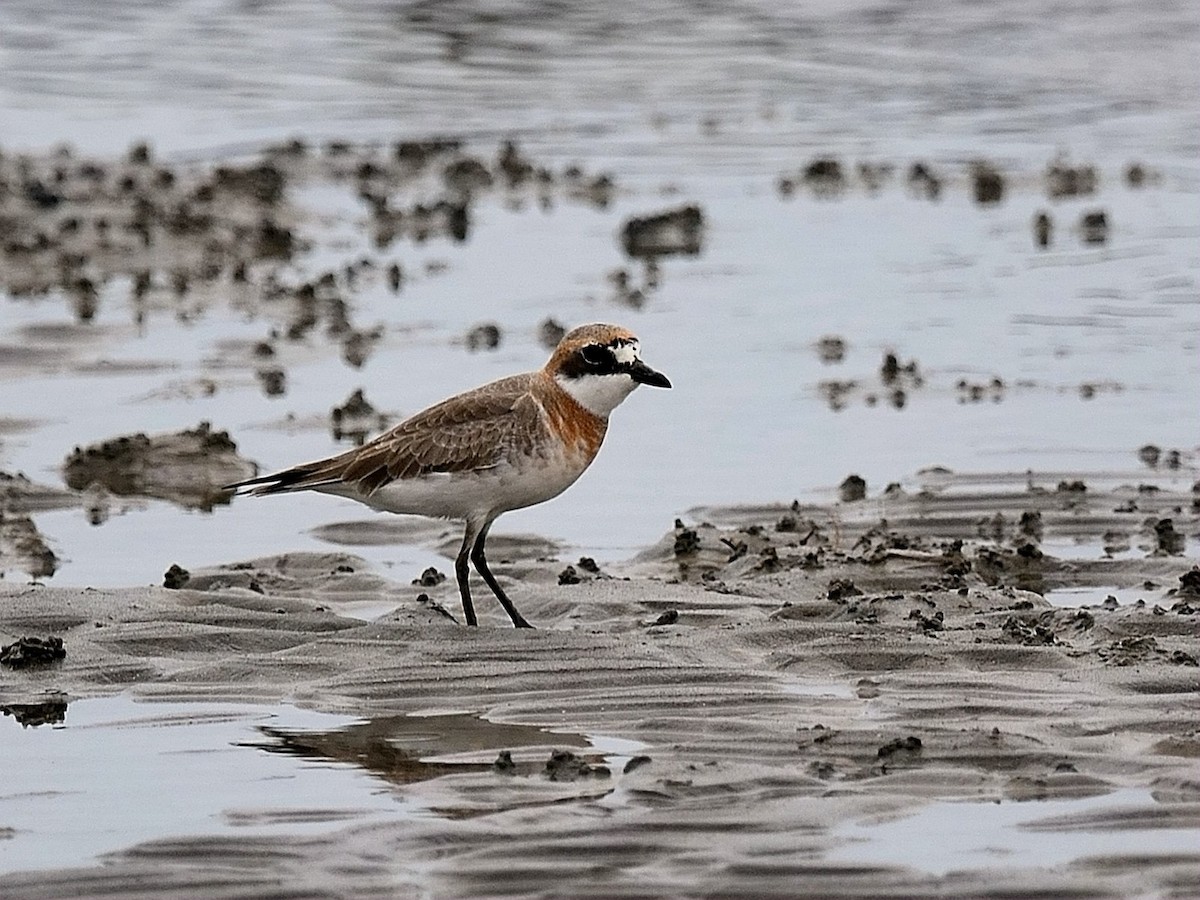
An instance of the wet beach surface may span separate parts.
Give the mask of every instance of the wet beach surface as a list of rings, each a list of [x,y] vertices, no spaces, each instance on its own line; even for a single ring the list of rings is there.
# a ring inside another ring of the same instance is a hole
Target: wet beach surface
[[[0,794],[0,894],[17,897],[150,894],[724,896],[996,894],[1011,896],[1193,896],[1200,879],[1200,493],[1200,290],[1194,9],[1127,4],[881,7],[839,3],[798,15],[751,3],[728,13],[655,2],[639,22],[542,4],[336,9],[187,4],[169,13],[129,3],[110,18],[15,2],[0,11],[5,127],[0,156],[0,748],[12,774]],[[561,328],[599,319],[629,325],[675,390],[637,393],[617,411],[598,463],[560,500],[501,518],[489,547],[497,575],[538,632],[518,634],[483,596],[479,631],[461,629],[451,565],[457,525],[373,514],[349,502],[313,495],[230,502],[220,484],[346,448],[449,393],[542,364]]]

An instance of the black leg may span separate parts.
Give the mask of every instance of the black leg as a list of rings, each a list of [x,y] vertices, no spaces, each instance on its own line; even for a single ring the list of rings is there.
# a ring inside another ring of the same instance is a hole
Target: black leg
[[[519,612],[501,588],[488,567],[484,551],[484,547],[490,524],[489,522],[480,531],[475,541],[471,556],[476,568],[510,617],[515,627],[520,628],[529,628],[533,627]]]
[[[465,621],[468,626],[476,626],[477,622],[470,594],[469,579],[469,559],[472,546],[477,540],[475,527],[468,523],[461,548],[456,558],[455,565],[456,575],[464,613]]]

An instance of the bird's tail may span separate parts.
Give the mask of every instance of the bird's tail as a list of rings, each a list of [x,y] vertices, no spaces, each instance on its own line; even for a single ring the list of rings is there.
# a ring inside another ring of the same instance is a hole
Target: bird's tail
[[[324,471],[325,466],[321,463],[310,463],[299,465],[286,470],[226,485],[222,489],[244,495],[261,496],[313,489],[336,482],[337,478]]]

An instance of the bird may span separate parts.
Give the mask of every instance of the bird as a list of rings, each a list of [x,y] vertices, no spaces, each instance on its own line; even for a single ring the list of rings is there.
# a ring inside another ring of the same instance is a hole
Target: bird
[[[225,486],[227,490],[256,497],[307,490],[349,498],[378,510],[462,521],[466,528],[454,565],[466,625],[477,626],[469,581],[471,562],[517,628],[532,628],[503,590],[488,566],[484,547],[491,527],[500,514],[551,500],[572,485],[595,459],[606,434],[610,413],[640,385],[671,389],[670,379],[641,360],[639,340],[630,330],[611,324],[588,324],[565,333],[542,369],[502,378],[451,397],[417,413],[362,445],[347,452]]]

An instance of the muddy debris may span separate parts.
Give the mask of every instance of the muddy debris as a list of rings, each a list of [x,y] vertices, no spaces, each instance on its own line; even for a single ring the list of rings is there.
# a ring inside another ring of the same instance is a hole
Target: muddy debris
[[[976,382],[961,378],[956,382],[956,395],[958,404],[978,403],[988,400],[994,403],[1000,403],[1006,396],[1007,386],[1003,379],[996,376],[985,382]]]
[[[983,206],[997,204],[1003,200],[1005,188],[1005,182],[1003,174],[991,163],[981,160],[977,160],[970,163],[969,170],[974,200],[977,204]]]
[[[627,761],[623,769],[623,774],[629,774],[642,767],[649,764],[653,761],[651,757],[647,755],[640,754],[632,757]]]
[[[654,621],[650,623],[650,627],[664,627],[677,624],[680,616],[678,610],[674,609],[668,609],[661,613]]]
[[[187,586],[191,578],[190,572],[177,564],[173,564],[164,572],[163,583],[163,587],[169,589],[181,589]]]
[[[883,384],[890,387],[921,387],[925,381],[920,373],[916,360],[912,360],[902,363],[894,352],[886,352],[880,368],[880,377]]]
[[[422,587],[429,588],[435,587],[446,581],[447,576],[434,567],[427,567],[418,578],[412,580],[412,584]]]
[[[1090,164],[1073,165],[1063,157],[1058,157],[1047,166],[1044,175],[1044,182],[1047,196],[1054,200],[1070,197],[1089,196],[1097,192],[1099,180],[1096,168]]]
[[[359,369],[365,364],[383,337],[383,329],[380,325],[372,329],[361,330],[350,328],[344,336],[341,343],[342,359],[350,368]]]
[[[1178,596],[1200,597],[1200,567],[1194,567],[1179,577],[1180,586],[1177,590]]]
[[[465,345],[469,351],[474,352],[481,350],[494,350],[499,347],[502,339],[502,334],[499,326],[494,323],[484,323],[472,327],[465,336]]]
[[[856,174],[868,194],[877,194],[885,187],[894,174],[896,168],[890,163],[878,163],[867,161],[860,161],[856,167]]]
[[[1001,626],[1002,633],[1011,641],[1026,646],[1052,646],[1058,644],[1059,640],[1053,630],[1038,616],[1014,615],[1007,618]]]
[[[0,510],[12,513],[26,513],[74,507],[78,502],[78,498],[72,493],[54,487],[33,482],[25,474],[0,471]]]
[[[368,436],[386,427],[390,421],[390,417],[378,411],[366,398],[363,390],[359,388],[354,391],[341,406],[334,407],[330,414],[330,426],[333,439],[339,442],[346,440],[360,447],[365,442]]]
[[[1050,247],[1053,235],[1053,222],[1049,214],[1044,211],[1039,211],[1034,217],[1032,226],[1036,246],[1043,249]]]
[[[847,347],[846,342],[843,338],[836,336],[824,336],[817,341],[816,345],[818,356],[823,364],[836,364],[844,361]]]
[[[629,272],[624,268],[618,268],[609,272],[606,279],[613,289],[611,300],[615,304],[633,309],[640,309],[644,307],[646,302],[649,288],[635,286]]]
[[[0,664],[13,669],[19,669],[43,666],[64,660],[67,654],[62,639],[54,636],[44,638],[34,637],[22,637],[13,643],[0,648]]]
[[[0,505],[0,577],[7,571],[20,571],[35,579],[49,578],[57,571],[60,561],[29,515],[24,513],[7,512]]]
[[[214,430],[207,421],[194,429],[150,436],[142,433],[116,438],[73,451],[64,462],[64,477],[69,487],[80,492],[97,483],[116,496],[142,496],[167,500],[185,507],[210,511],[215,505],[229,503],[231,495],[222,486],[254,476],[257,467],[238,455],[236,445],[227,432]]]
[[[877,751],[878,759],[910,758],[921,753],[923,746],[922,740],[918,737],[909,735],[904,737],[898,737],[881,746]]]
[[[554,350],[567,332],[567,328],[551,316],[540,323],[538,327],[538,340],[542,347],[548,350]]]
[[[804,168],[802,172],[802,180],[817,197],[830,197],[838,195],[846,188],[847,182],[846,176],[841,163],[838,159],[831,157],[822,157],[810,161]]]
[[[393,262],[387,267],[386,274],[387,283],[392,293],[399,293],[404,283],[404,272],[400,264]]]
[[[909,192],[915,197],[931,201],[939,201],[942,190],[942,180],[927,163],[919,161],[912,164],[908,170],[907,181]]]
[[[63,694],[57,694],[51,697],[33,702],[17,702],[0,704],[0,715],[11,717],[24,728],[34,728],[45,725],[54,725],[64,722],[69,702]]]
[[[1176,530],[1174,520],[1170,518],[1163,518],[1153,523],[1153,531],[1156,543],[1153,552],[1154,556],[1179,556],[1184,554],[1186,547],[1186,539],[1184,535]]]
[[[1158,180],[1160,176],[1141,162],[1131,162],[1126,167],[1124,171],[1125,182],[1128,187],[1135,190],[1141,189]]]
[[[611,777],[611,771],[607,766],[590,764],[570,751],[562,750],[553,750],[545,765],[544,774],[550,781],[559,782],[571,782],[583,779],[606,779]]]
[[[511,751],[504,750],[499,752],[496,759],[492,764],[492,771],[497,774],[511,776],[516,774],[517,770],[516,764],[512,758]]]
[[[700,549],[701,543],[697,531],[683,526],[678,519],[675,526],[674,545],[674,556],[685,556],[696,553]]]
[[[1043,539],[1044,527],[1041,510],[1026,510],[1021,513],[1018,525],[1018,530],[1023,536],[1039,542]]]
[[[692,204],[660,213],[642,217],[629,217],[621,228],[621,245],[628,256],[635,259],[641,259],[674,255],[696,256],[701,252],[704,227],[704,217],[700,207]]]
[[[281,397],[286,393],[287,387],[286,371],[281,367],[277,366],[266,366],[256,370],[255,375],[265,396],[270,397]]]
[[[829,600],[835,602],[841,602],[850,597],[857,596],[862,596],[864,592],[857,588],[852,580],[840,578],[835,578],[830,581],[827,588],[826,595]]]
[[[856,502],[865,499],[867,490],[867,483],[862,477],[855,474],[851,474],[844,479],[839,486],[839,497],[842,502],[847,503]]]
[[[1088,245],[1103,245],[1108,241],[1109,233],[1109,222],[1106,212],[1102,210],[1085,211],[1081,216],[1079,226],[1081,240]]]

